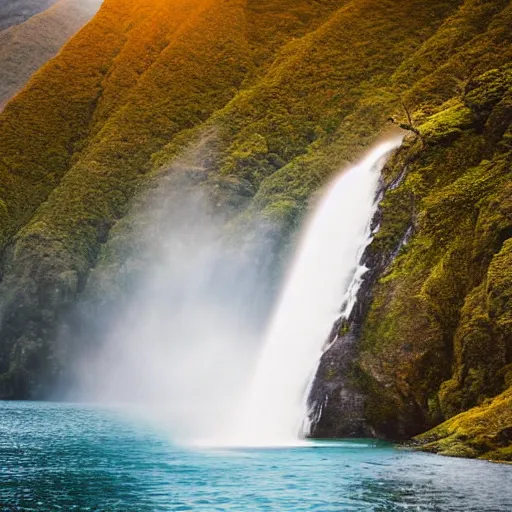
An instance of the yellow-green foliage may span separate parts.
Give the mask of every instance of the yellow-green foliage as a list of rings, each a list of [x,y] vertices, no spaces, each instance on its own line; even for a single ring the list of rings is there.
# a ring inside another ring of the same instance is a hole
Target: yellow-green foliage
[[[94,26],[89,25],[65,47],[57,59],[52,61],[33,77],[23,92],[14,100],[8,104],[0,116],[0,195],[7,207],[7,220],[0,225],[0,247],[4,246],[15,232],[28,221],[36,209],[48,196],[68,169],[77,143],[87,136],[89,121],[99,94],[103,76],[102,69],[108,68],[117,50],[124,20],[122,12],[107,7],[103,8],[96,18]]]
[[[307,200],[339,167],[351,160],[381,132],[389,115],[398,109],[398,95],[387,87],[395,69],[439,24],[444,16],[456,8],[453,2],[438,1],[428,6],[423,2],[364,1],[337,2],[342,6],[323,25],[303,38],[294,40],[282,48],[264,76],[240,93],[207,123],[220,128],[215,148],[217,165],[224,176],[241,175],[252,183],[258,191],[252,206],[253,211],[262,212],[265,217],[293,224],[293,220],[300,218]],[[159,165],[174,154],[176,146],[172,144],[155,158]]]
[[[413,236],[374,289],[374,300],[364,327],[360,365],[371,379],[365,381],[370,396],[366,412],[384,433],[411,435],[495,396],[506,388],[512,354],[510,347],[510,320],[505,312],[512,309],[507,264],[512,225],[509,133],[512,111],[510,106],[512,42],[508,27],[512,21],[512,8],[509,2],[486,3],[466,1],[462,9],[445,23],[431,40],[402,66],[394,78],[400,86],[409,83],[402,98],[421,134],[414,145],[405,151],[406,177],[402,185],[388,194],[383,203],[381,234],[376,237],[377,248],[391,253],[390,240],[396,241],[405,233],[404,222],[397,210],[405,211]],[[395,176],[404,170],[403,161],[391,162],[389,172]],[[431,57],[442,44],[441,59]],[[456,84],[449,85],[448,71],[453,74]],[[455,35],[463,27],[467,28],[458,40]],[[493,296],[491,282],[499,283]]]
[[[473,114],[471,110],[460,103],[451,107],[443,109],[429,118],[426,122],[421,125],[420,132],[423,138],[431,144],[439,143],[447,140],[455,138],[463,133],[463,130],[469,128],[473,123]]]
[[[439,453],[443,455],[458,457],[476,457],[498,461],[512,461],[512,452],[511,448],[512,436],[512,388],[510,388],[492,400],[488,400],[482,405],[454,417],[428,432],[421,435],[416,438],[420,445],[420,450]]]
[[[430,114],[436,112],[437,108],[446,101],[459,95],[469,80],[499,65],[510,61],[510,49],[507,43],[509,36],[508,23],[511,8],[509,0],[494,0],[490,2],[483,2],[479,0],[465,0],[454,14],[446,20],[436,34],[425,43],[420,50],[404,62],[394,77],[394,81],[403,89],[405,104],[416,107],[418,114]]]
[[[20,227],[55,186],[59,186],[38,217],[53,215],[56,225],[64,223],[63,229],[81,236],[73,224],[74,220],[87,231],[95,216],[108,225],[115,220],[147,168],[149,157],[181,130],[205,121],[212,112],[225,104],[234,95],[252,66],[251,53],[254,42],[246,36],[255,33],[254,23],[244,10],[245,2],[235,0],[220,4],[207,0],[152,1],[126,2],[122,0],[109,0],[91,24],[65,48],[61,55],[33,79],[25,91],[8,106],[0,119],[0,153],[2,157],[2,197],[8,208],[10,222],[1,226],[4,243]],[[287,13],[291,34],[277,33],[281,40],[298,35],[315,21],[313,6],[309,6],[309,15],[304,15],[297,4],[292,13]],[[327,1],[316,17],[335,7]],[[102,188],[111,191],[110,199],[100,192]],[[275,9],[274,16],[283,17],[282,9]],[[265,21],[270,22],[273,17],[267,13]],[[70,169],[65,181],[58,181]]]
[[[501,250],[492,260],[488,270],[487,283],[487,305],[489,316],[492,319],[495,331],[493,333],[502,346],[498,348],[510,357],[512,349],[512,310],[511,306],[512,302],[512,237],[505,241]],[[510,227],[508,233],[510,235]]]
[[[270,49],[279,45],[270,39],[274,36],[282,42],[301,35],[336,7],[335,2],[297,2],[290,13],[277,6],[273,13],[251,18],[249,4],[241,0],[222,2],[211,0],[137,0],[107,0],[97,16],[63,50],[57,57],[35,75],[25,89],[9,104],[0,116],[0,198],[3,204],[0,243],[9,271],[2,283],[3,319],[0,352],[0,373],[8,372],[14,380],[28,386],[23,371],[29,360],[47,361],[45,343],[53,337],[57,315],[82,289],[89,269],[94,263],[111,227],[124,215],[129,201],[146,181],[151,165],[151,156],[180,133],[204,122],[215,111],[227,104],[254,70],[256,26],[280,18],[280,29],[290,28],[289,34],[275,29],[268,30]],[[10,355],[17,344],[24,344],[16,361]],[[51,373],[55,368],[40,368],[39,363],[34,365],[40,373]],[[260,67],[266,58],[258,53]],[[22,372],[16,377],[11,368]],[[67,279],[71,271],[75,279]]]

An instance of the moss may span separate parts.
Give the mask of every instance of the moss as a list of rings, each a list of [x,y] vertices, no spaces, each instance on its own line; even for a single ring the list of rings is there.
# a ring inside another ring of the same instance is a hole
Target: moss
[[[436,144],[453,140],[462,134],[464,129],[471,127],[473,123],[473,117],[471,109],[460,104],[458,104],[442,110],[438,113],[428,118],[419,128],[422,136],[429,144]]]
[[[450,440],[441,440],[434,447],[429,445],[425,445],[421,450],[428,452],[437,453],[444,456],[463,458],[477,458],[478,452],[470,447],[461,442]]]
[[[326,373],[325,377],[326,381],[331,381],[335,379],[336,375],[336,368],[329,368]]]
[[[346,319],[342,319],[338,330],[338,336],[343,336],[349,333],[350,329],[350,325],[348,321]]]
[[[425,119],[420,128],[425,144],[409,145],[400,159],[390,163],[389,176],[400,176],[407,161],[407,170],[400,184],[388,191],[382,203],[381,228],[370,251],[378,257],[393,258],[374,290],[374,299],[364,325],[359,363],[362,371],[381,385],[366,386],[368,394],[367,414],[370,421],[379,428],[403,436],[403,430],[412,435],[458,413],[481,403],[505,389],[504,376],[511,357],[509,319],[504,312],[510,305],[508,273],[508,239],[512,236],[510,202],[509,155],[497,136],[505,137],[502,124],[499,132],[492,133],[477,123],[487,123],[507,93],[500,85],[506,70],[506,65],[497,71],[474,79],[475,86],[498,91],[487,104],[492,107],[475,122],[476,109],[471,111],[464,98],[475,88],[460,92],[454,98],[432,108],[435,114],[425,117],[424,110],[413,117]],[[499,316],[490,311],[489,278],[496,270],[498,275]],[[402,240],[407,228],[412,223],[411,238],[404,247]]]
[[[509,389],[502,394],[478,407],[469,410],[449,420],[430,431],[417,437],[421,450],[452,456],[477,457],[493,460],[510,460],[512,444],[512,389]]]
[[[510,60],[509,34],[506,27],[510,20],[510,4],[505,0],[499,0],[491,2],[482,2],[478,0],[465,0],[454,14],[447,18],[435,35],[431,38],[414,54],[406,61],[395,76],[395,80],[401,85],[404,91],[404,101],[409,107],[428,114],[437,112],[440,105],[460,95],[470,80],[492,69],[507,64]]]
[[[504,448],[500,448],[494,451],[488,452],[482,457],[488,460],[499,462],[507,462],[512,463],[512,445]]]
[[[282,166],[282,162],[278,156],[274,154],[269,154],[269,149],[265,137],[255,132],[245,140],[235,142],[229,149],[229,155],[221,169],[221,173],[227,175],[233,175],[253,181],[260,182],[262,178],[272,173],[278,168]]]
[[[240,173],[259,189],[252,210],[271,216],[285,204],[290,213],[280,217],[291,221],[290,230],[305,210],[305,205],[310,196],[331,177],[335,170],[350,161],[375,139],[384,126],[387,118],[398,108],[399,99],[395,91],[388,87],[390,75],[427,32],[435,29],[444,14],[455,8],[452,3],[442,1],[436,2],[437,16],[431,17],[431,11],[419,2],[401,4],[364,1],[338,5],[339,9],[328,21],[302,39],[297,39],[284,46],[264,76],[242,92],[228,105],[209,120],[205,128],[219,127],[218,166],[224,174]],[[175,146],[170,143],[168,158],[174,156]],[[256,135],[266,142],[257,149]],[[389,34],[400,30],[400,37],[389,38]],[[159,162],[165,161],[165,150],[157,157]],[[410,48],[404,48],[403,39],[411,43]],[[361,33],[365,35],[365,45],[360,44]],[[373,23],[371,19],[379,19],[382,23]],[[399,22],[405,19],[410,20],[405,24]]]
[[[185,170],[200,178],[195,184],[224,212],[230,233],[241,232],[257,220],[270,224],[283,252],[317,192],[341,168],[359,156],[385,130],[389,116],[420,133],[409,137],[383,174],[387,185],[395,182],[382,203],[381,226],[369,253],[386,268],[372,292],[374,298],[362,329],[359,358],[353,371],[359,386],[367,391],[367,421],[388,436],[408,437],[504,390],[510,376],[510,260],[511,217],[509,164],[512,138],[509,94],[512,9],[509,1],[448,0],[397,2],[368,0],[225,2],[209,0],[149,1],[107,0],[98,16],[37,74],[0,116],[0,244],[4,251],[1,293],[4,316],[0,338],[0,374],[30,364],[20,355],[27,346],[37,363],[52,355],[53,337],[62,313],[87,291],[121,298],[145,263],[134,255],[149,219],[134,214],[142,198],[168,176]],[[28,387],[36,387],[51,364],[32,364]],[[182,153],[191,146],[194,159]]]
[[[468,85],[467,90],[464,96],[464,103],[482,119],[486,119],[491,113],[493,109],[510,89],[512,85],[512,65],[507,65],[502,68],[492,69],[471,81]]]

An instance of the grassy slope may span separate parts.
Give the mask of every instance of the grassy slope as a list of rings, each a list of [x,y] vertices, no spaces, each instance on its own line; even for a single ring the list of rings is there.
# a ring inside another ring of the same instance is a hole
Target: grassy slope
[[[96,18],[52,62],[36,75],[25,90],[7,106],[0,119],[0,144],[3,206],[2,241],[8,248],[4,259],[2,343],[0,366],[5,375],[5,394],[24,394],[28,385],[38,384],[39,372],[54,371],[47,343],[55,334],[56,318],[79,291],[111,226],[124,214],[126,204],[146,178],[150,156],[179,132],[204,121],[233,97],[253,66],[249,24],[270,21],[257,16],[248,23],[244,2],[236,0],[221,3],[205,0],[174,2],[129,2],[114,0],[106,3]],[[282,21],[291,28],[290,37],[314,23],[311,13],[305,23],[296,15]],[[139,23],[155,35],[149,40],[140,36]],[[326,1],[322,8],[315,11],[317,17],[334,6]],[[34,141],[22,152],[20,144],[27,140]],[[13,235],[22,225],[13,245],[9,243]],[[146,59],[133,61],[134,51]],[[74,77],[66,81],[63,76]]]
[[[66,46],[57,59],[53,60],[33,76],[32,80],[18,97],[7,105],[0,117],[0,174],[2,178],[0,185],[0,247],[4,247],[16,231],[27,222],[35,210],[46,198],[69,168],[77,144],[87,136],[91,117],[100,94],[103,77],[116,54],[124,33],[126,17],[115,8],[103,8],[95,19],[95,27],[87,26]],[[88,41],[87,48],[82,44],[83,40]]]
[[[320,29],[287,45],[262,79],[243,91],[224,109],[213,117],[203,131],[211,125],[221,130],[214,142],[214,162],[222,175],[246,179],[258,192],[251,209],[260,211],[276,220],[288,222],[299,218],[310,195],[342,164],[352,159],[381,131],[387,116],[397,108],[398,97],[384,88],[397,66],[433,31],[444,15],[454,9],[453,2],[440,1],[427,7],[421,2],[363,2],[346,2]],[[166,162],[182,145],[182,139],[154,158],[157,165]],[[389,37],[399,31],[401,36]]]
[[[24,23],[0,32],[0,108],[25,84],[32,74],[51,58],[55,56],[64,43],[68,41],[94,14],[96,9],[94,5],[77,0],[60,0],[47,10],[34,16]]]
[[[383,88],[395,69],[441,21],[442,16],[454,8],[452,2],[437,2],[434,16],[432,7],[419,9],[420,3],[394,5],[390,2],[376,8],[373,2],[346,2],[338,11],[316,30],[302,38],[293,40],[280,51],[272,65],[257,68],[242,85],[248,85],[224,108],[216,113],[205,123],[184,132],[153,157],[153,177],[157,180],[161,172],[165,175],[175,155],[180,153],[184,145],[200,143],[200,157],[193,165],[213,170],[211,180],[215,185],[220,176],[231,186],[240,187],[242,196],[252,192],[254,198],[247,209],[237,220],[239,234],[255,217],[267,219],[272,226],[279,226],[279,236],[294,229],[306,208],[308,199],[341,165],[351,159],[372,141],[382,129],[389,114],[396,108],[398,97],[388,91],[374,89],[378,86]],[[114,238],[106,245],[96,272],[105,282],[113,268],[118,269],[121,282],[126,282],[124,261],[132,256],[130,249],[131,224],[146,224],[138,217],[127,222],[126,234],[117,226]],[[269,3],[264,8],[258,4],[260,19],[251,12],[249,32],[261,36],[262,27],[273,27],[267,20],[273,11],[268,8]],[[387,37],[414,11],[417,19],[403,31],[410,45],[404,49],[398,40]],[[365,33],[368,44],[357,53],[350,53],[361,33]],[[378,53],[384,47],[388,59],[381,59]],[[310,15],[306,9],[302,9],[301,18]],[[290,5],[279,6],[289,13]],[[374,22],[372,15],[386,22]],[[366,66],[359,65],[363,58]]]
[[[511,255],[512,213],[510,200],[511,134],[512,105],[510,93],[512,82],[510,26],[512,10],[509,2],[486,3],[466,1],[462,10],[445,25],[393,78],[404,91],[404,101],[413,113],[422,138],[410,141],[395,166],[389,170],[390,178],[398,176],[407,164],[407,176],[402,186],[388,194],[383,204],[383,224],[373,249],[390,253],[411,224],[414,234],[376,288],[374,301],[366,324],[361,362],[365,374],[370,376],[368,415],[382,432],[410,436],[483,402],[510,387],[510,365],[512,358],[510,319],[512,281],[507,263]]]

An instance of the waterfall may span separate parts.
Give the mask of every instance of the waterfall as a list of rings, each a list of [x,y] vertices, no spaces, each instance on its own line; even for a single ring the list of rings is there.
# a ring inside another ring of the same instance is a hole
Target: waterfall
[[[395,137],[376,146],[358,163],[337,177],[327,190],[307,221],[290,271],[276,309],[270,323],[246,401],[230,441],[235,444],[269,446],[296,444],[308,431],[307,397],[329,334],[335,321],[342,315],[348,315],[355,302],[355,298],[365,270],[359,263],[365,249],[371,240],[371,220],[376,210],[380,173],[390,152],[401,144],[402,137]]]

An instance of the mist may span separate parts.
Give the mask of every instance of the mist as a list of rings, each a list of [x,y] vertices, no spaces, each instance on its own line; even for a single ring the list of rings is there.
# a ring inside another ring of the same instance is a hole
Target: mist
[[[277,228],[259,219],[246,225],[237,221],[252,197],[244,183],[218,177],[186,161],[177,161],[133,207],[131,212],[113,229],[99,264],[89,279],[89,307],[84,325],[86,351],[79,356],[79,398],[109,405],[119,405],[165,431],[173,441],[185,444],[227,445],[232,441],[246,446],[252,443],[271,445],[291,444],[308,433],[308,394],[329,334],[340,315],[349,314],[365,270],[359,263],[365,248],[371,241],[370,225],[375,209],[380,172],[390,151],[399,146],[402,135],[378,143],[364,158],[339,174],[331,186],[318,194],[287,272],[279,270],[278,261],[288,261],[279,251],[282,239]],[[287,275],[285,288],[280,277]],[[111,300],[104,300],[115,289]]]
[[[229,221],[247,199],[232,184],[209,180],[203,169],[185,171],[179,165],[169,171],[135,208],[122,228],[130,232],[129,254],[115,272],[129,283],[114,304],[101,303],[101,297],[95,296],[92,301],[101,304],[88,309],[82,337],[89,349],[81,353],[77,366],[78,388],[74,398],[123,407],[167,432],[174,441],[186,443],[217,436],[227,428],[244,397],[276,289],[274,239],[270,226],[257,222],[247,230],[239,230]],[[104,264],[108,272],[97,271],[90,279],[92,288],[104,289],[110,267]]]

